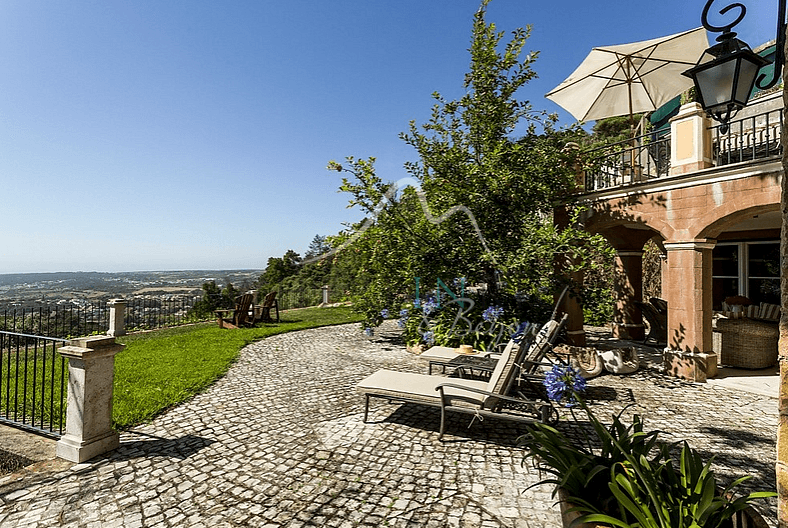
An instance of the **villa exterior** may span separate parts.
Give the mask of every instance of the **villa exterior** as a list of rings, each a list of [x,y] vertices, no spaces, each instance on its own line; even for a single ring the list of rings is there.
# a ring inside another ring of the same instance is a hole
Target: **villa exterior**
[[[666,357],[677,375],[700,381],[716,373],[717,361],[712,331],[713,312],[721,310],[723,300],[736,295],[748,297],[753,303],[780,304],[779,273],[780,206],[782,97],[782,91],[762,95],[739,113],[728,132],[721,133],[718,124],[710,121],[696,102],[683,105],[662,132],[653,132],[588,161],[578,181],[580,189],[576,199],[589,207],[584,220],[586,230],[603,235],[616,250],[616,294],[613,332],[618,338],[644,339],[643,316],[636,302],[642,301],[642,259],[644,243],[653,239],[662,251],[662,296],[668,303],[668,331]],[[577,306],[571,307],[570,340],[582,345],[582,313]]]

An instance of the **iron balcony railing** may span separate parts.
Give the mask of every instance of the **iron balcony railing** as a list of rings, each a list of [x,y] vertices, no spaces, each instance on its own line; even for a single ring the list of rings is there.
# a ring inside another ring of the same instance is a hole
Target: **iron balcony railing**
[[[715,165],[720,166],[747,161],[762,159],[782,154],[781,135],[783,123],[783,116],[782,109],[778,108],[770,111],[733,121],[729,125],[729,130],[724,134],[720,133],[720,125],[712,127],[713,159]]]
[[[585,186],[585,191],[589,192],[639,183],[658,178],[668,176],[670,167],[670,134],[665,132],[661,133],[655,132],[589,150],[584,158]]]
[[[64,339],[52,338],[18,332],[0,331],[0,422],[31,430],[46,436],[59,437],[64,433],[67,389],[67,367],[65,358],[60,355],[57,348],[67,343]]]

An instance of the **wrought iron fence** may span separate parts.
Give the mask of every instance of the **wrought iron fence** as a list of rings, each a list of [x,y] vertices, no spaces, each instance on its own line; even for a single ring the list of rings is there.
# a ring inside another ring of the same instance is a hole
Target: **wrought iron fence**
[[[720,133],[720,125],[712,127],[713,139],[713,163],[718,166],[747,161],[766,158],[782,154],[781,135],[783,120],[782,108],[770,111],[730,122],[728,131],[724,134]]]
[[[64,339],[106,332],[109,326],[109,307],[107,301],[86,301],[76,300],[65,303],[33,306],[0,306],[0,330],[11,331],[21,328],[28,334]],[[133,297],[126,300],[125,327],[127,331],[161,328],[208,320],[214,315],[195,316],[193,309],[200,296],[174,296],[166,298],[147,297]]]
[[[127,331],[154,329],[185,324],[207,320],[213,317],[213,314],[198,316],[192,310],[201,297],[197,296],[179,296],[167,298],[147,297],[132,298],[127,300],[125,316],[125,327]]]
[[[306,289],[286,290],[280,291],[277,295],[278,304],[280,310],[284,310],[314,306],[321,304],[323,300],[323,294],[321,289],[305,288]]]
[[[64,433],[67,386],[67,368],[65,359],[57,352],[57,348],[66,343],[64,339],[46,337],[11,331],[0,331],[0,422],[7,423],[48,436],[57,437]]]
[[[644,182],[653,179],[668,176],[670,167],[670,134],[666,132],[654,132],[626,140],[606,145],[587,151],[584,164],[586,192],[601,190],[608,188]]]

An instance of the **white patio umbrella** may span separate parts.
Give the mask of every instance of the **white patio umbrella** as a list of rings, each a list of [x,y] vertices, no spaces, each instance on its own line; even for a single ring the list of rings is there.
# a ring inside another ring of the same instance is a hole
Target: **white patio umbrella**
[[[564,108],[580,121],[587,121],[628,114],[632,126],[634,113],[653,111],[692,86],[692,80],[680,74],[694,65],[709,45],[705,29],[699,28],[668,36],[634,43],[594,48],[573,73],[545,96]]]

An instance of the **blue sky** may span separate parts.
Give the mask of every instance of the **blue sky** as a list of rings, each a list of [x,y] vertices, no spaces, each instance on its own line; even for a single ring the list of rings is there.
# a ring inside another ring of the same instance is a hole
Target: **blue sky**
[[[352,0],[332,1],[172,0],[0,0],[0,192],[3,226],[0,230],[0,272],[95,271],[264,268],[268,259],[291,248],[303,254],[315,234],[330,235],[362,217],[337,190],[341,175],[324,170],[329,159],[376,156],[379,175],[393,182],[407,175],[401,165],[416,156],[398,137],[412,119],[421,124],[428,119],[434,90],[449,98],[460,97],[468,58],[472,16],[480,3],[476,0]],[[487,19],[507,32],[530,23],[534,29],[526,49],[541,51],[535,68],[539,76],[518,94],[539,110],[558,111],[564,125],[574,119],[543,96],[573,71],[592,47],[656,38],[699,26],[703,1],[559,0],[492,0]],[[737,28],[740,37],[754,46],[775,37],[777,0],[746,0],[748,15]],[[731,2],[714,2],[717,11]]]

